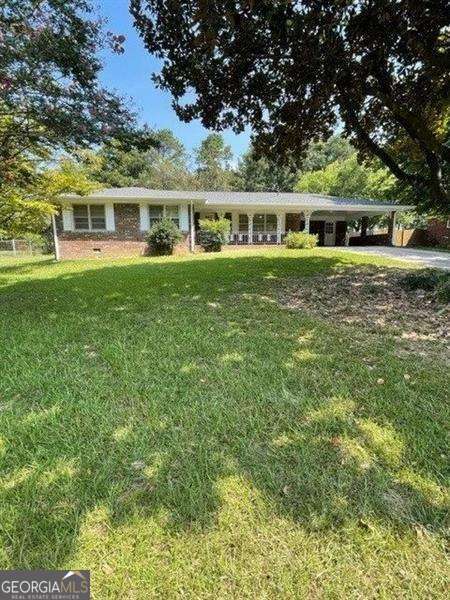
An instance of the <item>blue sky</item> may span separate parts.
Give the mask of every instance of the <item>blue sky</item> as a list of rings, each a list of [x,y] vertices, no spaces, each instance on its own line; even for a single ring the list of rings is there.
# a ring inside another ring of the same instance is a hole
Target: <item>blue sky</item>
[[[132,19],[128,9],[128,0],[98,0],[99,13],[108,19],[107,28],[117,34],[122,34],[126,36],[124,55],[116,55],[111,52],[104,55],[104,69],[100,77],[105,86],[116,90],[123,95],[132,97],[141,122],[145,122],[154,128],[169,128],[179,137],[190,153],[209,132],[197,121],[186,123],[180,121],[171,107],[171,95],[156,88],[151,79],[151,73],[159,71],[160,63],[146,51],[132,24]],[[244,133],[236,136],[232,131],[224,131],[223,135],[227,143],[231,146],[236,159],[248,148],[249,140],[249,133]]]

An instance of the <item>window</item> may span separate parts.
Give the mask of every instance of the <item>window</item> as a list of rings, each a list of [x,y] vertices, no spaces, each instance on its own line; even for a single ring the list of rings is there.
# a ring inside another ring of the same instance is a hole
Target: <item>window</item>
[[[73,208],[74,228],[77,230],[106,230],[106,226],[105,209],[104,205],[74,205]]]
[[[333,234],[334,232],[334,223],[330,222],[326,222],[328,223],[325,223],[325,233],[328,234]]]
[[[151,228],[156,222],[161,220],[163,218],[164,210],[164,206],[155,206],[149,205],[149,227]]]
[[[243,233],[247,233],[248,231],[248,216],[245,214],[239,214],[239,232]]]
[[[179,227],[179,208],[177,205],[173,206],[169,205],[149,205],[149,227],[151,228],[156,222],[162,220],[163,217],[171,219],[177,227]]]
[[[178,206],[166,206],[165,209],[165,216],[173,221],[178,228],[179,226],[179,210]]]
[[[253,220],[253,231],[256,233],[277,232],[277,218],[275,214],[255,214]]]

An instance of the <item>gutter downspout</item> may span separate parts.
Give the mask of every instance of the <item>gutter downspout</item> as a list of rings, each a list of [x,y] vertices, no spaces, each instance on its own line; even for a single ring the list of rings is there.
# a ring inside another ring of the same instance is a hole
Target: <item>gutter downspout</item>
[[[190,251],[193,253],[195,249],[195,237],[194,218],[194,214],[193,201],[191,201],[190,204]]]

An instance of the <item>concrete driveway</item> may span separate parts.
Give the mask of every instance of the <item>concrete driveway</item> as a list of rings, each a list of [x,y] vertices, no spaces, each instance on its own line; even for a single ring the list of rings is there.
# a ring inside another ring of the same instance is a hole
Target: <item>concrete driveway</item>
[[[431,250],[422,250],[410,248],[371,246],[359,246],[357,247],[351,247],[341,248],[343,251],[377,255],[412,262],[422,263],[424,266],[450,270],[450,252],[437,251]]]

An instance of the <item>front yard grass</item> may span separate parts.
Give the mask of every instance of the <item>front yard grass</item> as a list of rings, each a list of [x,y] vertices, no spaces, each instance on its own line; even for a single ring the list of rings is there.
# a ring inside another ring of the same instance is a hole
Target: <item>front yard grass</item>
[[[446,598],[448,577],[444,540],[448,500],[446,482],[449,373],[444,361],[421,352],[400,354],[395,340],[385,333],[284,307],[278,302],[280,284],[345,267],[395,264],[390,260],[323,249],[303,251],[251,250],[190,257],[54,263],[49,259],[0,260],[0,568],[90,568],[93,598]]]

